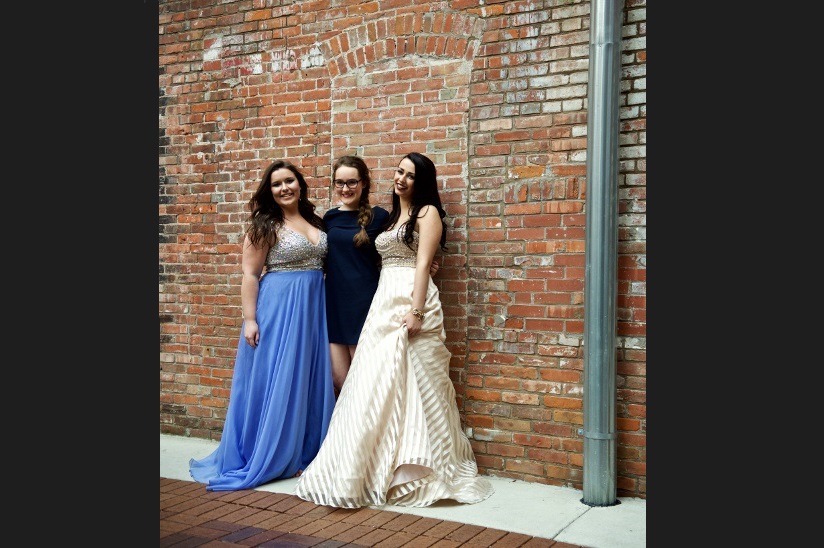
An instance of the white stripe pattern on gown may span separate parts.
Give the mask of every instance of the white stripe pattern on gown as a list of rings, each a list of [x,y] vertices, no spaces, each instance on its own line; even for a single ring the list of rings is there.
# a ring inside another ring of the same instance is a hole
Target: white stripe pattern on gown
[[[299,478],[295,494],[301,498],[322,505],[350,508],[389,503],[397,505],[421,507],[445,498],[472,504],[488,498],[494,491],[489,481],[477,475],[477,467],[470,443],[462,429],[453,386],[448,374],[450,354],[444,343],[443,315],[437,287],[430,277],[425,304],[426,313],[421,332],[410,339],[400,321],[412,306],[415,253],[397,238],[398,230],[381,233],[374,241],[383,261],[380,279],[350,369],[333,413],[327,434],[316,457]],[[417,249],[416,233],[412,246]]]

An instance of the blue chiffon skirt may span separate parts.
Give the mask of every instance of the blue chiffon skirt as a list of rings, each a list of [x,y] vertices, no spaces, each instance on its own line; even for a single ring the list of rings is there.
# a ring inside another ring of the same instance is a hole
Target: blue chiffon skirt
[[[305,470],[317,453],[326,433],[335,402],[332,380],[325,309],[325,292],[323,274],[320,270],[267,273],[260,282],[256,316],[260,329],[260,339],[257,348],[251,348],[240,334],[226,418],[221,440],[215,451],[203,459],[190,459],[190,474],[194,480],[207,484],[208,491],[249,489],[273,480],[292,477],[300,470]]]

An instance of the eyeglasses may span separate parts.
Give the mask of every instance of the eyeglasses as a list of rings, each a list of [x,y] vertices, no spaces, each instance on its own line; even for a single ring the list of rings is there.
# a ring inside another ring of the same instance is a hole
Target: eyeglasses
[[[345,185],[350,189],[355,189],[360,181],[359,179],[340,180],[333,180],[334,187],[341,189]]]

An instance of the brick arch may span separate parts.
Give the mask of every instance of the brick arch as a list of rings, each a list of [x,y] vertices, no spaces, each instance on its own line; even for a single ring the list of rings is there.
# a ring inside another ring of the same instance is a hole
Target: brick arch
[[[407,14],[370,21],[348,28],[318,45],[325,59],[331,82],[330,99],[330,141],[332,159],[348,152],[364,158],[370,167],[374,184],[370,198],[373,204],[390,208],[393,171],[402,155],[413,150],[428,155],[437,165],[441,196],[447,215],[447,252],[437,254],[441,267],[435,281],[439,288],[445,316],[446,344],[452,354],[450,373],[462,409],[466,384],[468,312],[467,228],[469,124],[469,94],[473,62],[485,25],[478,17],[457,13],[428,12]]]
[[[477,16],[454,12],[438,12],[408,13],[374,20],[343,30],[334,36],[319,43],[319,48],[327,61],[326,66],[332,78],[345,74],[354,69],[383,59],[413,55],[470,59],[474,57],[485,26],[485,21]]]

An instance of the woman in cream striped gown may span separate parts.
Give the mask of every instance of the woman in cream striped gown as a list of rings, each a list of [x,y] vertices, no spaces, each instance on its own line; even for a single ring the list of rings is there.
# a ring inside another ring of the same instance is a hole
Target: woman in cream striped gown
[[[327,434],[315,459],[300,476],[294,493],[302,499],[322,505],[349,508],[390,504],[406,506],[427,506],[444,498],[466,503],[481,502],[494,492],[489,481],[477,475],[477,466],[469,441],[461,428],[454,388],[447,372],[451,355],[444,344],[445,334],[439,291],[429,275],[430,265],[438,248],[445,249],[445,215],[437,189],[436,168],[428,157],[412,152],[402,159],[395,173],[392,212],[374,243],[382,259],[379,283],[358,342],[357,349],[332,416]]]

